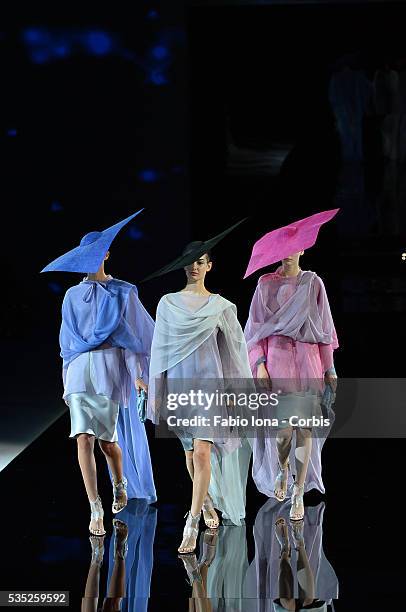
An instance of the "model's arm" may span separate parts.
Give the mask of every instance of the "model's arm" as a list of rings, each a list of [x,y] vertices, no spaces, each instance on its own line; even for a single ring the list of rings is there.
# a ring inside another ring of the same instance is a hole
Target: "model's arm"
[[[125,349],[125,360],[127,369],[138,391],[141,389],[148,390],[148,378],[151,347],[154,325],[153,320],[142,304],[138,296],[136,289],[130,291],[124,317],[128,332],[129,341]]]
[[[328,344],[319,343],[319,350],[322,367],[326,384],[330,384],[330,385],[334,391],[337,385],[337,376],[334,364],[334,351],[338,346],[337,336],[324,284],[322,280],[318,277],[317,300],[317,305],[322,323],[324,328],[331,329],[332,331],[332,342]]]
[[[257,341],[249,343],[249,359],[252,372],[254,377],[259,378],[270,378],[266,366],[268,344],[266,338]],[[254,293],[250,307],[249,316],[244,332],[248,342],[258,324],[259,322],[263,320],[263,310],[264,308],[260,282],[259,282]]]
[[[61,313],[62,318],[59,336],[59,341],[61,352],[61,356],[63,359],[62,372],[62,376],[64,391],[65,393],[66,385],[67,371],[68,367],[65,363],[65,352],[68,347],[67,344],[67,331],[65,328],[64,317],[69,299],[68,293],[66,293],[63,300],[62,304]],[[68,406],[68,403],[66,399],[64,399],[66,405]]]

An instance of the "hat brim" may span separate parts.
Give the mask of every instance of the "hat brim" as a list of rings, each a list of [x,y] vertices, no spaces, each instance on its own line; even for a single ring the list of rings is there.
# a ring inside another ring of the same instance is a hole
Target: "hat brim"
[[[101,236],[96,240],[89,244],[76,247],[49,263],[40,273],[58,271],[64,272],[95,273],[98,271],[109,248],[116,236],[122,228],[144,210],[143,208],[121,221],[101,232]]]
[[[247,219],[247,217],[242,219],[216,236],[203,242],[203,244],[186,254],[180,256],[168,264],[157,271],[149,275],[140,281],[141,283],[182,268],[193,263],[193,262],[216,246],[219,242],[238,226]]]
[[[318,233],[322,225],[332,219],[340,209],[338,208],[315,214],[278,229],[269,232],[260,238],[253,246],[252,253],[247,269],[243,278],[245,279],[258,270],[273,264],[293,254],[312,247],[317,241]],[[292,240],[289,236],[289,229],[295,229],[295,234]]]

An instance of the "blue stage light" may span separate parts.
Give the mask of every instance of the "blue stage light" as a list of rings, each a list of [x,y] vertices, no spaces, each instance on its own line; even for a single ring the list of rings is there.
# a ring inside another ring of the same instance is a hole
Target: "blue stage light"
[[[159,16],[158,11],[154,10],[150,10],[147,14],[147,18],[153,20],[158,18]]]
[[[142,238],[143,237],[143,233],[141,230],[134,226],[133,226],[129,228],[127,234],[132,240],[138,240]]]
[[[55,201],[51,203],[51,211],[54,212],[59,212],[63,210],[63,207],[59,202]]]
[[[31,51],[30,56],[32,62],[38,64],[43,64],[49,61],[51,57],[50,55],[50,51],[47,49],[40,49],[40,48]]]
[[[144,182],[149,182],[149,183],[157,181],[159,177],[158,173],[155,170],[151,169],[146,169],[138,173],[139,178]]]
[[[166,47],[162,45],[158,45],[154,47],[153,47],[151,52],[153,57],[158,60],[162,60],[167,58],[169,55],[169,49]]]
[[[164,74],[159,70],[153,70],[149,72],[148,81],[155,85],[159,85],[158,86],[167,84],[168,81]]]
[[[87,47],[90,52],[96,55],[104,55],[108,54],[111,50],[112,46],[112,42],[110,36],[104,32],[100,31],[93,31],[88,33],[85,37],[85,42]]]
[[[53,47],[53,53],[56,57],[61,58],[67,57],[70,53],[70,50],[68,46],[62,43],[58,44]]]
[[[11,128],[7,130],[7,135],[10,137],[15,137],[17,134],[17,130],[15,128]]]
[[[51,291],[56,294],[60,294],[62,293],[62,289],[61,285],[55,282],[52,282],[48,283],[48,286]]]
[[[23,31],[23,39],[27,44],[32,45],[42,45],[48,43],[49,39],[49,36],[46,30],[38,28],[28,28]]]

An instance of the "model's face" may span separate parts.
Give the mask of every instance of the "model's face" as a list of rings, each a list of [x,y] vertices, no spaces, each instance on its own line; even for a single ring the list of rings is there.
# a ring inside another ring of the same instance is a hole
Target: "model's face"
[[[296,253],[289,256],[283,259],[282,260],[282,264],[285,266],[291,267],[295,267],[299,265],[299,260],[301,255],[303,255],[304,251],[303,251]]]
[[[194,282],[199,281],[204,281],[205,276],[207,272],[211,270],[212,262],[208,260],[208,256],[205,254],[198,259],[190,265],[184,267],[188,281]]]

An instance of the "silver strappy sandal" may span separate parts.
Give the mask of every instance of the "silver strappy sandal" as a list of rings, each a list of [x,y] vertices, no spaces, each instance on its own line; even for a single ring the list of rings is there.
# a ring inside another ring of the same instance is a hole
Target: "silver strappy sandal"
[[[185,516],[187,518],[183,533],[183,538],[181,546],[177,549],[180,554],[188,554],[194,552],[196,545],[199,529],[199,524],[201,516],[201,512],[199,512],[197,516],[193,517],[190,510]]]
[[[281,466],[278,461],[279,471],[275,479],[274,488],[274,493],[277,500],[281,502],[285,500],[287,492],[287,487],[289,468],[289,458],[286,462],[285,466]],[[276,491],[279,491],[279,494],[277,495]]]
[[[301,521],[304,517],[304,505],[303,501],[304,489],[304,485],[298,485],[295,481],[293,484],[293,491],[291,499],[291,506],[289,515],[291,521]]]
[[[206,526],[210,529],[217,529],[220,523],[219,518],[215,510],[212,499],[207,495],[203,503],[202,509],[203,513],[203,518]]]
[[[113,502],[112,509],[113,514],[116,514],[122,510],[127,504],[128,499],[127,496],[127,480],[123,475],[122,480],[116,483],[113,479],[113,494],[114,498]]]
[[[89,500],[91,509],[91,523],[93,519],[95,521],[103,519],[104,515],[103,507],[102,506],[102,502],[98,494],[96,500],[92,501]],[[92,529],[89,524],[89,529],[90,533],[95,536],[104,536],[107,532],[103,529]]]

